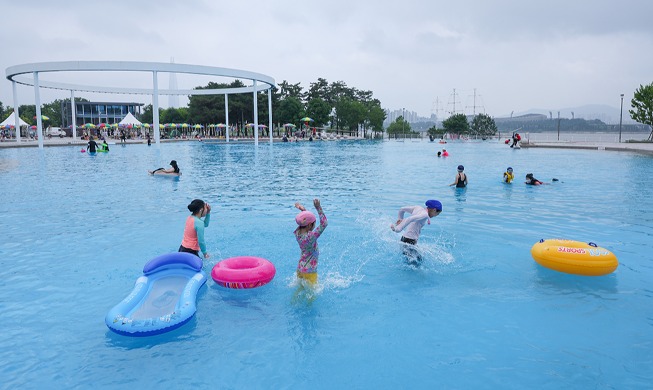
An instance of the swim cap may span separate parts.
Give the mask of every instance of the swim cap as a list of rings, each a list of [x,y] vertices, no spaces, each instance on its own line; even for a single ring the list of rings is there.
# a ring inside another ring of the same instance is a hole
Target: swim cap
[[[507,171],[511,171],[514,169],[512,167],[508,167],[507,170]]]
[[[170,163],[170,165],[175,165],[178,163],[174,160],[173,159]]]
[[[435,209],[438,211],[442,211],[442,205],[440,201],[436,200],[427,200],[425,204],[428,207],[426,208]]]
[[[460,171],[463,171],[464,170],[464,166],[462,165],[460,165],[456,168]]]
[[[303,211],[298,214],[295,218],[296,223],[301,227],[304,227],[316,221],[316,217],[315,216],[312,212],[308,211]]]

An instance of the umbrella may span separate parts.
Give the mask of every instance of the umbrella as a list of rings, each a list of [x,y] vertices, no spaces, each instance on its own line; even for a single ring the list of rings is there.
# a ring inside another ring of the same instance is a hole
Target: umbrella
[[[172,128],[176,128],[177,126],[177,124],[173,123],[170,123],[166,124],[166,126]]]
[[[38,127],[36,126],[32,125],[34,126],[30,126],[30,129],[35,129]]]
[[[297,126],[291,123],[287,123],[282,126],[284,127],[293,127],[293,128]]]
[[[164,129],[165,126],[163,124],[159,124],[159,128],[162,129]]]
[[[186,123],[184,123],[180,126],[183,128],[187,128],[190,126]]]
[[[150,128],[150,124],[145,123],[143,126],[146,128]]]
[[[193,128],[198,129],[202,129],[203,127],[202,125],[198,124],[197,124],[193,126]]]
[[[41,119],[44,120],[49,120],[50,118],[44,115],[41,115]],[[34,116],[33,119],[35,119],[38,117]]]
[[[302,123],[303,122],[306,122],[313,121],[313,119],[309,117],[303,117],[305,118],[301,118]]]
[[[83,125],[83,127],[92,129],[96,127],[94,124],[90,123],[87,123]]]
[[[101,123],[97,126],[100,128],[104,128],[107,127],[107,124],[103,123]]]
[[[220,128],[225,128],[226,126],[225,124],[221,123],[218,124],[214,126]]]

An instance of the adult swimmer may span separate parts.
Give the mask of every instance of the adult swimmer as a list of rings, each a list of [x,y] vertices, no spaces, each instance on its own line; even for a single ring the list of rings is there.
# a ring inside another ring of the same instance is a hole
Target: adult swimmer
[[[395,224],[391,224],[390,229],[395,232],[401,232],[405,230],[400,240],[403,244],[403,253],[406,257],[409,263],[418,264],[423,259],[415,247],[420,236],[422,227],[426,224],[430,224],[430,219],[439,215],[442,211],[442,205],[440,201],[436,200],[427,200],[425,203],[426,208],[419,206],[405,206],[400,209],[398,215],[398,219]],[[405,212],[412,215],[404,219]]]
[[[168,169],[162,168],[158,168],[152,171],[148,171],[148,173],[153,175],[156,174],[172,174],[181,175],[181,173],[176,161],[177,160],[172,160],[169,164],[173,167]]]

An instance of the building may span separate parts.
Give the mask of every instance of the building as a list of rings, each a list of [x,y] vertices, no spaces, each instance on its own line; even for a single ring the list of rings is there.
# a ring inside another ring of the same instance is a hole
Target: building
[[[82,126],[87,123],[91,123],[95,125],[102,123],[110,124],[119,123],[129,112],[138,117],[141,113],[142,103],[137,103],[97,102],[75,101],[75,110],[76,126]],[[67,129],[71,124],[71,112],[70,99],[61,102],[62,123],[62,127]]]

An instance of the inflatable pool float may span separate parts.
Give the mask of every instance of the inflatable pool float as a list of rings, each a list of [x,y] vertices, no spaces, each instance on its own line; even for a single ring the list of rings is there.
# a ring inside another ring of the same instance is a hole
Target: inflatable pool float
[[[211,274],[212,278],[220,285],[224,287],[236,289],[243,289],[259,287],[269,283],[275,276],[276,270],[273,264],[269,261],[263,258],[246,256],[236,257],[226,259],[219,262],[213,267]]]
[[[170,177],[179,177],[181,176],[181,172],[179,173],[173,173],[175,172],[170,173],[161,171],[148,171],[149,174],[153,176]]]
[[[143,275],[137,279],[133,290],[124,300],[110,310],[106,316],[105,323],[113,332],[127,336],[149,336],[164,333],[175,329],[181,326],[192,318],[196,311],[196,298],[198,290],[206,281],[206,275],[201,271],[202,265],[202,260],[193,254],[182,252],[176,252],[156,257],[147,262],[143,269]]]
[[[531,248],[531,254],[536,262],[545,267],[561,272],[580,275],[595,276],[605,275],[614,271],[618,266],[618,261],[615,255],[607,249],[600,247],[593,243],[588,243],[576,241],[559,239],[542,239]]]

